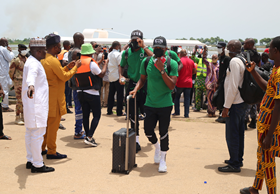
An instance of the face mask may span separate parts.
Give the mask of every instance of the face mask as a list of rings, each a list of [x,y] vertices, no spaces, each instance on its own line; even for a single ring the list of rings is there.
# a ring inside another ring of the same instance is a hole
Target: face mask
[[[19,53],[23,56],[24,56],[29,52],[27,50],[23,50]]]
[[[135,50],[139,48],[138,42],[137,41],[133,41],[132,43],[131,41],[133,49]]]
[[[160,49],[154,49],[155,58],[156,57],[160,57],[164,55],[164,50]]]
[[[221,54],[223,52],[222,49],[223,48],[218,48],[218,54]]]
[[[212,59],[212,63],[217,63],[217,59],[213,60]]]

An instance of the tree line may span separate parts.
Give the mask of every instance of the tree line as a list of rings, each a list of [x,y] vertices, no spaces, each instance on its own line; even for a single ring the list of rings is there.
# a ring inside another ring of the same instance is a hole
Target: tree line
[[[190,40],[197,40],[208,45],[215,45],[219,42],[223,42],[228,43],[228,41],[219,37],[218,35],[217,37],[205,38],[196,38],[190,37],[189,41]],[[255,42],[255,44],[258,44],[259,42],[259,45],[269,47],[269,43],[270,43],[272,39],[270,38],[264,38],[258,41],[258,39],[254,38],[253,38]],[[182,38],[178,39],[178,38],[175,40],[189,40],[186,38]],[[240,39],[239,40],[240,42],[244,42],[246,40]]]
[[[20,44],[29,45],[30,39],[31,38],[24,38],[23,40],[17,39],[10,39],[8,38],[9,45],[10,44]]]

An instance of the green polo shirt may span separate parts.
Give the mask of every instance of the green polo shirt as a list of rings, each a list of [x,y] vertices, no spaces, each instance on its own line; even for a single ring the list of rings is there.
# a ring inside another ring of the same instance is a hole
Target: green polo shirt
[[[171,91],[165,83],[160,72],[154,65],[154,58],[152,57],[147,66],[147,68],[145,71],[145,63],[146,57],[142,62],[140,72],[140,74],[145,75],[147,75],[147,94],[146,101],[145,105],[150,107],[157,108],[161,108],[166,107],[173,106]],[[169,76],[178,76],[178,64],[175,60],[171,59],[170,63],[171,69],[170,73],[167,70],[167,59],[164,64],[165,68],[165,70]]]
[[[124,66],[128,65],[127,73],[128,77],[129,78],[135,82],[139,82],[138,81],[140,78],[140,69],[141,63],[145,57],[144,56],[145,52],[144,49],[140,48],[137,52],[132,52],[130,47],[128,51],[128,57],[126,61],[125,56],[125,51],[122,52],[122,58],[120,64],[121,67],[126,67]],[[153,49],[149,47],[148,46],[149,50],[151,50],[153,53]]]
[[[176,53],[177,52],[175,52],[171,50],[169,50],[170,54],[171,55],[168,55],[168,51],[166,51],[165,55],[168,56],[169,56],[178,63],[180,62],[180,59]]]

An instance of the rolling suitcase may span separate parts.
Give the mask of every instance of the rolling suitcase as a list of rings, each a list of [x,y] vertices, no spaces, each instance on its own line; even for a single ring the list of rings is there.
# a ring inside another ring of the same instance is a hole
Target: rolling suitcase
[[[117,173],[122,173],[129,174],[133,167],[137,167],[137,164],[135,164],[136,146],[136,131],[135,133],[136,126],[136,122],[134,122],[135,124],[134,130],[133,128],[129,128],[129,120],[130,122],[129,113],[129,100],[131,100],[132,96],[133,95],[129,95],[128,97],[127,95],[127,128],[122,128],[119,130],[113,133],[113,139],[112,160],[112,172],[114,173],[119,172]],[[136,95],[135,98],[135,118],[137,116],[136,111]]]

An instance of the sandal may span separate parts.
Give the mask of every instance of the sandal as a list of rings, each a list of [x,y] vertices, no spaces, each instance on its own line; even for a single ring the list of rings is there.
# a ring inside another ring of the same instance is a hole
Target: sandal
[[[5,140],[12,140],[12,138],[10,136],[4,135],[1,137],[0,138],[0,139]]]

